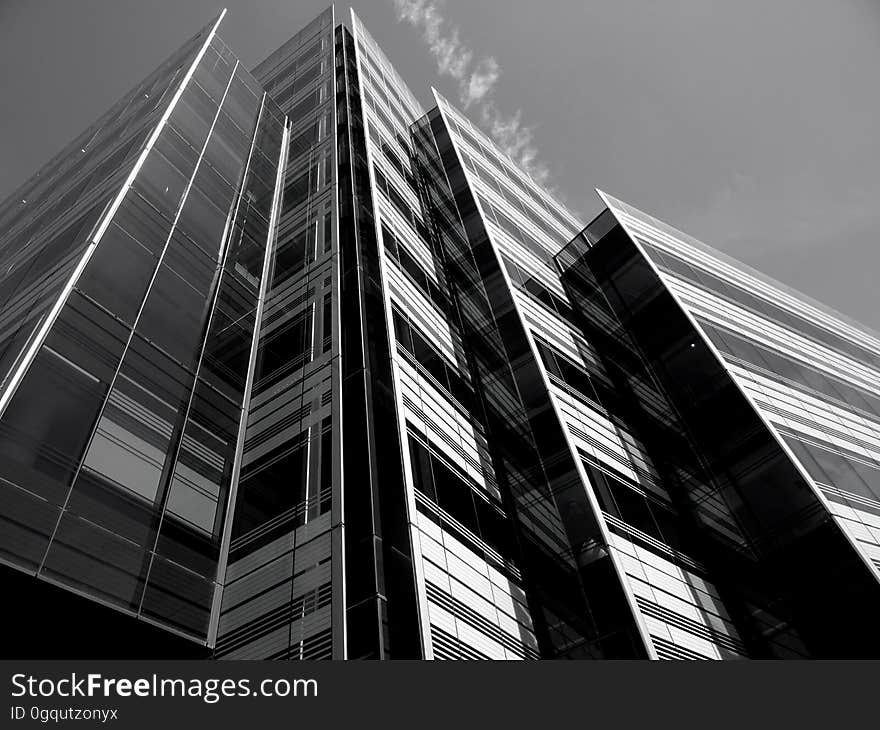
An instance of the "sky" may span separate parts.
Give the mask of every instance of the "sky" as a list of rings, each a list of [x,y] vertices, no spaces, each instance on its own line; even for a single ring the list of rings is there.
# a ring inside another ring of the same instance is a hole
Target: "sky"
[[[424,106],[431,106],[431,84],[495,136],[586,222],[601,210],[598,187],[880,331],[880,174],[880,0],[540,0],[356,0],[351,4]],[[8,194],[225,6],[229,9],[219,34],[250,69],[330,3],[322,0],[0,0],[0,200]],[[337,3],[337,16],[348,12],[348,4]]]

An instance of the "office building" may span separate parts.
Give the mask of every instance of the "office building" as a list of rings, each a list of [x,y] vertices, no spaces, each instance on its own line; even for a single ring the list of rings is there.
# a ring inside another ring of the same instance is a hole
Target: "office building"
[[[342,20],[331,6],[248,73],[223,41],[221,14],[0,206],[0,569],[17,597],[3,617],[17,656],[213,657],[220,659],[374,659],[707,658],[880,656],[880,479],[880,337],[604,193],[605,212],[585,227],[439,93],[425,110],[354,13]]]

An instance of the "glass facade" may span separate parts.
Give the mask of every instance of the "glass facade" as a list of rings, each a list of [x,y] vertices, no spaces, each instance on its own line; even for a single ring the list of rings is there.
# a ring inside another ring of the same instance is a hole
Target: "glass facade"
[[[432,185],[435,207],[448,212],[439,226],[446,259],[455,276],[455,297],[490,440],[489,450],[518,539],[512,554],[519,555],[531,615],[539,651],[546,656],[573,658],[644,657],[633,615],[627,605],[603,533],[556,410],[513,291],[504,276],[501,257],[476,204],[476,198],[456,157],[456,150],[439,108],[430,114],[422,125],[421,150],[426,170],[441,168]]]
[[[53,629],[51,606],[107,629],[89,651],[126,656],[208,656],[225,659],[482,659],[599,658],[708,659],[880,656],[880,423],[880,337],[604,193],[607,209],[586,228],[438,93],[425,111],[356,15],[340,20],[331,6],[248,73],[218,35],[222,13],[0,206],[0,562],[22,600],[15,618],[24,657],[39,633],[52,656],[83,651],[75,638]]]
[[[425,172],[435,161],[423,134],[412,134],[406,122],[425,114],[380,49],[355,17],[353,21],[357,43],[369,162],[372,169],[374,208],[381,240],[380,265],[384,279],[383,314],[392,335],[392,373],[400,441],[403,447],[406,522],[412,546],[414,577],[420,620],[420,655],[437,658],[532,658],[538,656],[534,627],[526,600],[512,529],[489,448],[487,420],[478,400],[471,360],[454,288],[455,264],[449,260],[434,221],[433,205],[439,179]]]
[[[205,645],[218,581],[218,563],[244,393],[257,296],[269,232],[268,218],[280,150],[281,118],[265,94],[218,37],[215,22],[136,89],[67,153],[75,159],[55,162],[40,177],[58,176],[51,197],[82,177],[74,209],[60,216],[77,220],[43,249],[9,299],[35,298],[31,288],[55,299],[30,305],[39,317],[6,374],[0,430],[2,434],[3,556],[18,567]],[[103,164],[116,163],[109,175],[85,158],[93,146],[95,159],[115,148]],[[40,237],[55,213],[39,213],[31,236]],[[18,198],[39,194],[34,180]],[[56,283],[48,293],[42,285],[46,278]]]
[[[879,648],[872,626],[878,600],[876,518],[876,456],[870,444],[877,436],[877,421],[869,402],[877,382],[877,338],[871,332],[625,204],[606,196],[609,208],[606,214],[617,251],[628,251],[628,287],[634,293],[637,279],[652,283],[664,323],[662,344],[657,334],[649,346],[644,334],[632,334],[659,374],[680,399],[676,410],[690,425],[697,450],[718,481],[718,506],[725,502],[730,547],[750,553],[778,607],[786,605],[791,637],[798,636],[798,652],[805,656],[875,656]],[[596,235],[582,261],[599,260],[605,243]],[[675,355],[674,320],[681,322],[682,341]],[[702,394],[697,380],[712,375],[715,383]],[[714,518],[698,512],[698,520],[707,526]],[[570,265],[575,245],[562,255]]]
[[[265,215],[275,240],[266,263],[258,310],[258,340],[252,356],[246,421],[238,443],[241,453],[234,510],[230,526],[224,590],[217,625],[215,656],[233,659],[327,659],[341,651],[342,623],[332,615],[340,610],[343,593],[338,576],[342,574],[339,457],[339,346],[334,85],[332,8],[322,14],[254,69],[254,75],[276,103],[277,114],[284,118],[283,165],[276,170],[274,158],[264,158],[260,164],[271,172],[268,191],[276,194],[272,216]]]

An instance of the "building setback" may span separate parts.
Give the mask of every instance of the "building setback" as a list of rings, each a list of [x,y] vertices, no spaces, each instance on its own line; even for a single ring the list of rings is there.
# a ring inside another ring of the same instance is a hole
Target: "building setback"
[[[436,91],[432,109],[424,110],[354,13],[343,23],[331,6],[249,73],[219,37],[220,15],[0,205],[0,566],[7,589],[3,636],[9,655],[255,659],[427,659],[880,657],[880,337],[603,192],[604,211],[585,227]]]

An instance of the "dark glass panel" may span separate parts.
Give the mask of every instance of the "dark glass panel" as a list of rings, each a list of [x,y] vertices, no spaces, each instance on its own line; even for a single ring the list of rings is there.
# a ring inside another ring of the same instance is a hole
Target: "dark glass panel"
[[[296,235],[289,241],[281,244],[276,251],[272,284],[274,288],[288,278],[300,272],[308,262],[310,254],[308,244],[313,231],[310,227]]]
[[[233,69],[233,65],[228,58],[224,58],[218,47],[216,36],[211,45],[207,48],[194,73],[190,84],[196,83],[200,85],[205,92],[218,106],[225,93]]]
[[[288,160],[293,161],[298,156],[311,149],[318,140],[319,128],[319,123],[316,122],[304,130],[294,134],[291,139],[289,146]]]
[[[36,571],[43,557],[50,538],[57,524],[60,513],[60,508],[35,495],[31,491],[14,486],[8,479],[8,468],[5,463],[5,457],[0,457],[0,467],[3,471],[4,480],[0,481],[0,556],[30,571]]]
[[[479,534],[484,541],[505,557],[512,558],[516,557],[516,552],[514,544],[514,536],[510,518],[501,511],[499,507],[475,495],[474,500],[479,528]]]
[[[313,173],[313,171],[310,167],[306,172],[302,174],[287,184],[284,189],[283,203],[286,211],[292,209],[306,201],[316,185],[317,180]]]
[[[431,456],[427,449],[418,441],[410,435],[409,440],[413,480],[415,489],[419,491],[428,497],[434,502],[438,502],[431,466]]]
[[[45,346],[40,351],[6,410],[0,423],[0,475],[14,484],[18,484],[55,504],[63,504],[104,398],[107,385]]]
[[[817,481],[870,500],[880,502],[880,466],[869,464],[859,458],[834,451],[829,445],[822,446],[811,442],[805,437],[797,438],[784,434],[785,440],[811,476]]]
[[[115,223],[109,226],[77,283],[77,288],[87,294],[125,322],[133,324],[145,296],[158,262],[157,257],[139,243]]]
[[[84,519],[138,545],[146,546],[152,535],[151,527],[157,516],[153,501],[133,488],[125,487],[86,465],[79,473],[69,498],[67,506],[67,511]],[[93,462],[97,468],[100,461],[100,457],[96,457]],[[132,478],[125,480],[131,485],[134,480],[134,474]],[[131,445],[137,449],[137,442]]]
[[[258,352],[255,381],[259,389],[263,389],[292,373],[311,360],[312,350],[312,323],[311,310],[303,312],[270,333],[263,336]]]
[[[69,513],[65,513],[61,520],[46,557],[42,573],[58,581],[130,610],[136,610],[143,588],[147,565],[146,554],[142,548],[109,531],[100,528]]]
[[[168,123],[195,149],[201,150],[217,110],[217,103],[211,100],[204,90],[197,84],[190,83],[187,86],[172,113]]]
[[[168,353],[185,366],[192,367],[201,344],[200,337],[208,311],[205,294],[195,289],[167,264],[163,264],[159,268],[143,309],[137,328],[138,333]]]
[[[129,191],[116,213],[113,220],[121,228],[145,248],[153,254],[159,256],[165,247],[172,225],[170,217],[163,217],[158,210],[151,206],[138,194],[134,191]]]
[[[246,132],[250,132],[259,112],[260,99],[248,85],[246,79],[248,73],[239,66],[235,73],[226,96],[223,107],[223,111],[228,114],[236,123],[242,129]]]
[[[330,213],[326,213],[323,220],[323,250],[325,253],[330,251],[332,246],[332,226],[331,215]]]
[[[190,189],[184,202],[177,224],[196,244],[214,258],[218,258],[222,240],[222,236],[227,220],[229,204],[219,200],[224,209],[219,208],[195,183]]]
[[[157,150],[153,149],[147,156],[143,165],[135,178],[132,187],[147,201],[167,217],[173,219],[178,209],[190,179],[180,171]]]
[[[332,341],[332,300],[330,294],[326,294],[324,298],[322,312],[322,333],[323,341],[322,352],[326,352],[331,349]]]
[[[214,591],[214,584],[195,573],[164,559],[157,555],[153,559],[141,609],[144,615],[152,617],[202,639],[206,637]]]
[[[296,506],[305,499],[308,458],[308,442],[303,433],[299,439],[290,441],[282,447],[245,465],[242,469],[239,485],[239,498],[236,510],[232,539],[245,534]]]
[[[217,256],[219,251],[205,250],[178,228],[173,233],[162,262],[166,266],[172,269],[194,289],[206,297],[218,273],[219,265]]]
[[[191,372],[186,370],[142,337],[135,334],[124,359],[120,374],[134,384],[133,388],[140,388],[172,410],[179,409],[187,400],[193,377]]]
[[[46,339],[46,346],[75,366],[105,384],[111,383],[130,333],[130,329],[75,290],[70,296]]]
[[[158,553],[209,578],[214,578],[222,528],[222,519],[236,442],[227,434],[219,435],[193,421],[189,421],[186,426],[180,451],[171,484],[162,526],[156,549]]]
[[[84,463],[95,481],[100,480],[101,487],[111,485],[130,494],[130,498],[143,500],[145,505],[152,505],[157,498],[160,478],[170,445],[171,432],[175,417],[175,410],[132,381],[123,372],[117,380],[111,393],[86,457]]]
[[[208,381],[200,377],[196,382],[193,391],[189,414],[190,419],[197,424],[228,444],[227,448],[233,448],[237,435],[241,413],[240,404],[233,401],[216,388]],[[227,454],[226,449],[217,452]]]
[[[195,149],[170,126],[166,124],[156,141],[153,148],[155,152],[148,154],[148,160],[158,151],[188,182],[191,177],[200,153]],[[153,181],[154,188],[159,181]],[[139,171],[138,178],[143,173]]]
[[[232,320],[226,310],[218,306],[215,310],[202,357],[200,375],[236,403],[240,403],[243,395],[255,324],[255,314],[252,312],[236,320]]]
[[[320,486],[322,490],[332,488],[333,454],[333,434],[329,418],[324,420],[327,424],[326,429],[322,432],[321,441],[321,459]],[[329,500],[327,506],[329,509]]]
[[[237,184],[241,169],[243,165],[243,159],[239,158],[237,162],[237,167],[231,180],[221,174],[208,158],[215,145],[215,138],[212,136],[206,155],[199,167],[192,185],[202,192],[220,212],[224,223],[232,205],[235,191],[232,186]],[[212,245],[209,249],[213,251],[217,249]]]
[[[204,153],[203,161],[209,163],[228,184],[238,186],[244,165],[248,158],[251,148],[252,137],[245,134],[241,128],[225,113],[221,112],[216,119],[212,134]],[[254,149],[254,155],[259,154],[260,149],[257,145]],[[264,148],[263,152],[268,152],[268,148]],[[249,131],[252,124],[248,123]]]

